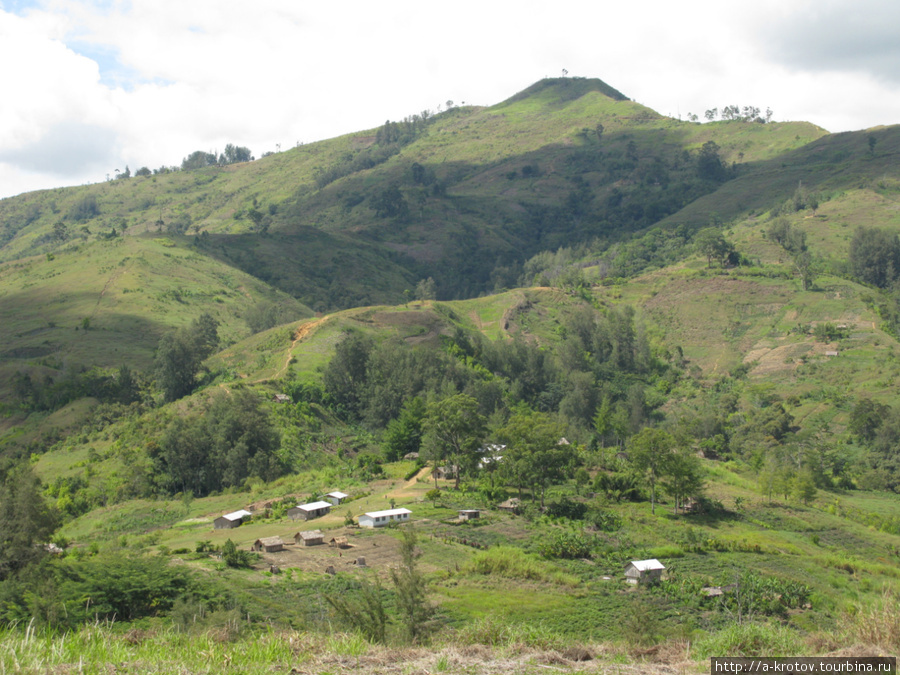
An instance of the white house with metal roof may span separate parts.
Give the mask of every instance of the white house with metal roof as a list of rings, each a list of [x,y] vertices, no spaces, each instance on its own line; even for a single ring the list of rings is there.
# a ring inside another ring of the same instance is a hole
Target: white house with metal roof
[[[392,523],[399,523],[408,521],[412,512],[405,508],[396,508],[394,509],[364,513],[358,517],[358,523],[360,527],[367,527],[371,528],[387,526]]]
[[[627,564],[625,568],[625,573],[626,581],[631,584],[647,583],[661,580],[662,576],[662,572],[667,568],[656,559],[648,559],[650,560],[632,561]]]
[[[345,493],[338,491],[334,491],[325,495],[325,500],[331,503],[332,506],[337,506],[343,502],[349,495]]]

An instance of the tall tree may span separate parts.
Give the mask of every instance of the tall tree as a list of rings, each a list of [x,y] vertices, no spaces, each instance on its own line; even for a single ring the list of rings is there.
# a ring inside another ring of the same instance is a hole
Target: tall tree
[[[676,439],[669,433],[659,429],[647,427],[630,439],[628,446],[628,458],[633,466],[645,479],[650,488],[651,494],[651,512],[655,514],[656,488],[660,478],[666,475],[668,471],[673,448],[677,445]]]
[[[501,464],[501,471],[520,488],[527,484],[532,490],[532,499],[538,494],[543,507],[546,488],[555,481],[560,480],[571,456],[571,447],[558,444],[563,434],[563,429],[559,422],[547,413],[517,413],[511,417],[507,424],[497,432],[497,438],[507,446]]]
[[[423,443],[427,456],[433,460],[435,468],[442,461],[447,460],[456,465],[456,489],[460,484],[461,474],[472,470],[478,461],[477,452],[486,434],[486,419],[479,413],[477,400],[465,394],[457,394],[428,404],[423,426],[424,430]]]
[[[47,543],[58,523],[56,514],[48,506],[43,497],[39,480],[27,464],[8,468],[0,486],[0,550],[0,581],[36,562],[44,553],[43,544]]]
[[[174,401],[192,392],[196,385],[196,376],[201,370],[203,361],[213,353],[218,344],[218,322],[210,315],[205,313],[188,326],[166,334],[161,339],[158,345],[155,361],[157,383],[163,391],[166,401]]]

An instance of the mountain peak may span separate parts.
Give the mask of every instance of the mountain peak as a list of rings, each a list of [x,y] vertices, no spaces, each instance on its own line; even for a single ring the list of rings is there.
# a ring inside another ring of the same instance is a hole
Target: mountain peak
[[[616,101],[626,101],[631,100],[620,92],[599,79],[595,78],[567,77],[558,78],[544,78],[499,104],[500,107],[534,97],[555,98],[560,103],[575,100],[591,92],[598,92]]]

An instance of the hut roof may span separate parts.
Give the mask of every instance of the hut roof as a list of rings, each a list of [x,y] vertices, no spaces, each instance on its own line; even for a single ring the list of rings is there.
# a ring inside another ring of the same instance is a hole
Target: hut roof
[[[329,493],[325,496],[332,497],[339,499],[344,499],[348,497],[349,495],[339,491],[334,491]]]
[[[311,503],[307,504],[299,505],[295,507],[304,511],[311,511],[318,510],[324,508],[331,508],[332,504],[329,503],[329,502],[321,501]]]
[[[280,536],[275,536],[271,537],[261,538],[255,542],[267,547],[272,546],[283,545],[284,543]]]
[[[250,512],[242,509],[237,511],[226,514],[220,517],[227,519],[225,520],[233,521],[241,519],[245,517],[252,516]]]
[[[664,570],[665,566],[656,559],[648,559],[650,560],[636,561],[632,561],[625,567],[634,566],[637,570],[642,572],[654,570]]]
[[[298,532],[299,537],[304,540],[320,539],[324,537],[323,533],[319,530],[314,530],[312,531],[304,531]]]
[[[397,515],[408,514],[412,513],[409,509],[403,508],[396,508],[387,510],[372,512],[368,512],[362,515],[373,517],[381,517]]]

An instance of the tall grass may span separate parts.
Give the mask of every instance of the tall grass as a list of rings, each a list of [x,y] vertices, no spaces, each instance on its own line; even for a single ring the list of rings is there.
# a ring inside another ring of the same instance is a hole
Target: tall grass
[[[518,548],[499,546],[477,553],[463,568],[464,572],[486,575],[493,575],[511,579],[517,579],[553,583],[570,587],[576,587],[579,583],[578,578],[559,570]]]
[[[855,607],[843,615],[839,625],[840,630],[847,642],[858,644],[878,646],[895,653],[900,649],[900,593],[895,588],[884,592],[878,600],[870,604],[860,607]]]
[[[700,659],[705,659],[718,656],[743,657],[767,656],[774,657],[807,655],[809,648],[801,639],[797,632],[781,625],[765,623],[750,623],[740,624],[734,623],[721,630],[707,635],[696,642],[694,646],[694,656]]]

